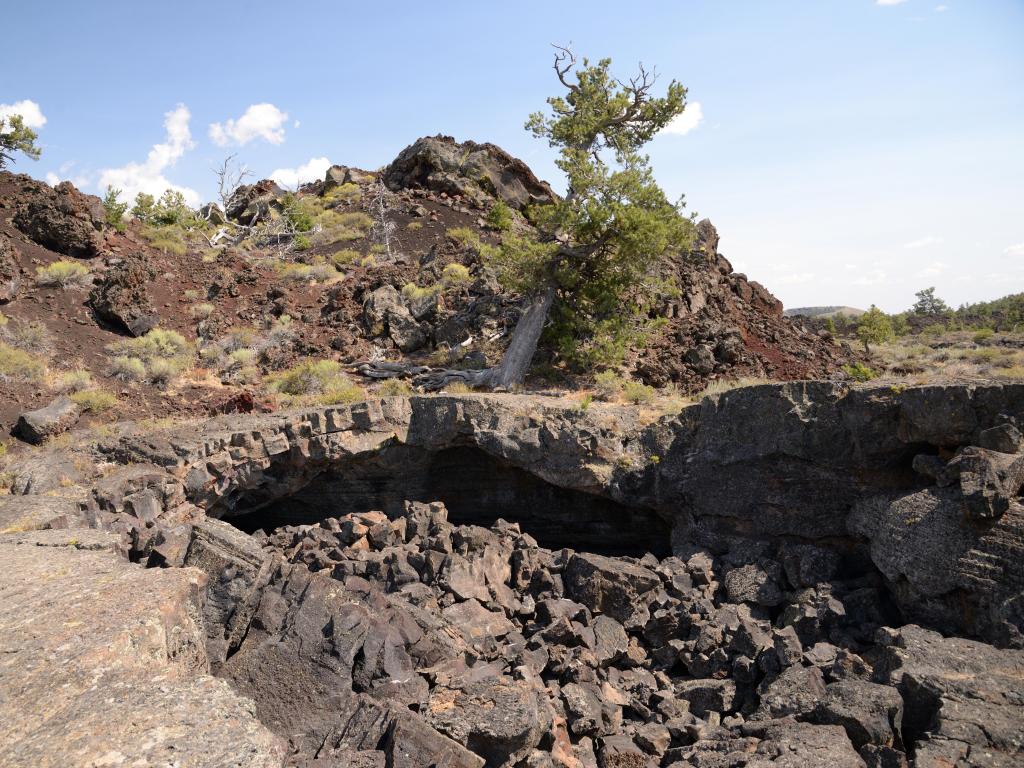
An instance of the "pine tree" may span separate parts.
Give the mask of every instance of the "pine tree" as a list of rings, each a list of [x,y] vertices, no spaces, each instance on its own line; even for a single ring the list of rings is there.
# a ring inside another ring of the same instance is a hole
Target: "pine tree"
[[[17,115],[12,115],[7,118],[0,117],[0,169],[4,168],[8,162],[13,161],[13,152],[21,152],[31,159],[38,160],[42,151],[34,144],[38,137],[35,132],[24,124],[23,116]]]

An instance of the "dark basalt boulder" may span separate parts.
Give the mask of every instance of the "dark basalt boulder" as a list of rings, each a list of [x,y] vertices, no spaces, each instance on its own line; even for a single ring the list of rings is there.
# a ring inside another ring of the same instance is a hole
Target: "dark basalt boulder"
[[[15,226],[37,243],[59,253],[78,258],[90,258],[101,254],[103,242],[102,231],[105,224],[105,211],[99,198],[81,193],[69,182],[63,182],[52,188],[45,184],[26,177],[17,177],[22,183],[19,193],[17,210],[12,220]]]
[[[460,195],[482,206],[488,206],[495,197],[514,208],[522,210],[531,205],[551,202],[555,196],[548,184],[538,179],[525,163],[490,143],[479,144],[471,141],[459,143],[451,137],[439,135],[420,139],[402,151],[383,173],[383,180],[391,189],[423,188],[453,196]]]
[[[130,259],[114,264],[101,276],[89,294],[88,303],[99,318],[127,331],[134,336],[141,336],[159,324],[159,317],[148,293],[148,287],[156,276],[156,271],[139,259]]]
[[[82,412],[79,406],[67,397],[60,397],[42,408],[25,412],[19,417],[15,430],[22,438],[31,443],[36,444],[42,443],[45,439],[66,431],[76,424]]]

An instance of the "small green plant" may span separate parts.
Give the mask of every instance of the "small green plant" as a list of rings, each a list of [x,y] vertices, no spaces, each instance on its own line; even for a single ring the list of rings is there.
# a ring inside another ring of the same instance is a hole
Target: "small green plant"
[[[471,282],[472,278],[469,269],[462,264],[453,262],[445,266],[442,273],[442,278],[445,285],[450,287],[464,285]]]
[[[396,378],[392,378],[384,381],[380,386],[378,390],[379,394],[386,397],[397,396],[408,396],[412,394],[413,390],[409,383],[404,380]]]
[[[437,283],[422,287],[417,286],[413,283],[406,283],[402,289],[402,293],[405,298],[411,301],[416,301],[425,299],[439,294],[443,287]]]
[[[350,249],[343,249],[336,252],[331,255],[331,260],[338,268],[358,263],[362,256],[358,251]]]
[[[52,338],[48,329],[42,321],[32,320],[30,321],[18,321],[6,324],[4,335],[11,346],[36,354],[48,354],[52,344]]]
[[[145,379],[146,373],[145,363],[140,358],[123,355],[113,357],[109,369],[110,375],[125,381],[140,381]]]
[[[282,394],[296,396],[315,394],[324,392],[328,387],[341,373],[341,365],[336,360],[319,360],[309,359],[270,377],[269,382],[273,390]]]
[[[46,363],[41,359],[21,349],[0,342],[0,380],[15,380],[33,382],[37,382],[42,379],[46,371]]]
[[[379,255],[383,254],[387,252],[387,246],[381,243],[375,243],[370,246],[370,253],[373,254]]]
[[[361,198],[361,191],[359,185],[354,183],[350,182],[333,188],[324,195],[324,199],[329,202],[339,201],[347,203],[355,202]]]
[[[653,401],[655,393],[654,388],[641,382],[631,380],[624,383],[622,387],[623,396],[626,401],[635,405],[646,404]]]
[[[294,237],[292,244],[293,250],[300,252],[308,250],[312,247],[312,242],[309,236],[305,234],[299,234]]]
[[[592,404],[593,400],[593,395],[590,393],[585,393],[579,400],[577,404],[577,410],[582,412],[586,412]]]
[[[58,287],[62,289],[73,287],[88,287],[92,281],[92,276],[88,268],[83,264],[75,260],[63,259],[42,267],[38,267],[36,271],[36,281],[39,285],[49,287]]]
[[[448,394],[464,394],[471,393],[472,389],[465,382],[459,381],[453,381],[446,385],[444,389]]]
[[[112,409],[117,405],[118,399],[115,395],[107,391],[100,389],[88,389],[76,392],[70,395],[70,399],[80,406],[84,411],[94,413],[102,413]]]
[[[92,387],[93,383],[92,376],[88,370],[80,369],[70,371],[66,371],[58,374],[54,382],[54,389],[62,393],[78,392]]]
[[[937,337],[942,335],[947,331],[946,326],[942,323],[933,323],[922,328],[919,335],[930,337]]]
[[[125,214],[128,210],[129,204],[119,200],[122,190],[115,188],[111,185],[108,185],[103,200],[103,205],[105,212],[106,223],[114,228],[119,232],[124,232],[126,227],[124,219]]]
[[[189,310],[189,314],[196,319],[205,319],[210,317],[216,309],[213,304],[204,302],[193,305]]]
[[[870,367],[860,362],[854,362],[856,363],[844,365],[843,370],[849,377],[856,381],[863,382],[869,381],[877,377],[878,374]]]
[[[994,330],[990,328],[981,328],[976,331],[973,336],[972,339],[975,344],[983,344],[990,340],[994,335]]]
[[[508,231],[512,228],[514,221],[512,211],[506,203],[499,199],[493,205],[485,218],[486,225],[492,229],[504,232]]]
[[[159,387],[167,387],[183,372],[184,366],[181,361],[175,359],[159,358],[149,362],[146,367],[146,377],[153,384]]]
[[[617,374],[613,371],[603,371],[595,375],[594,382],[596,396],[599,400],[610,401],[617,399],[622,391],[622,382]]]
[[[412,221],[407,224],[406,229],[409,231],[417,231],[423,228],[423,223],[420,221]]]
[[[447,236],[460,246],[467,247],[471,247],[479,250],[481,243],[479,235],[473,230],[467,227],[456,227],[447,230]]]

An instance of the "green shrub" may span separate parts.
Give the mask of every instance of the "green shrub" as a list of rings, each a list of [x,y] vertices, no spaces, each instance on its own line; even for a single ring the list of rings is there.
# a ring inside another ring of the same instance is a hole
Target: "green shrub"
[[[301,252],[310,249],[312,246],[312,242],[309,236],[305,234],[298,234],[293,239],[292,244],[293,250]]]
[[[336,271],[332,265],[320,262],[314,264],[284,263],[279,266],[278,273],[282,280],[289,282],[305,282],[324,281],[335,275]]]
[[[142,230],[142,234],[148,241],[151,247],[164,252],[180,256],[187,253],[187,245],[185,239],[185,233],[176,227],[161,227],[147,226]]]
[[[653,387],[643,384],[642,382],[630,380],[624,383],[622,388],[623,396],[626,401],[636,405],[650,403],[654,398],[655,392]]]
[[[316,216],[321,208],[319,201],[314,205],[310,198],[298,198],[292,193],[288,193],[283,197],[281,202],[285,216],[296,232],[308,232],[312,231],[316,222]]]
[[[93,384],[92,376],[88,370],[80,369],[59,373],[54,382],[54,388],[58,391],[62,393],[76,392],[90,388]]]
[[[871,367],[859,362],[851,364],[844,365],[843,370],[849,377],[856,381],[865,382],[876,378],[878,374]]]
[[[413,391],[411,385],[407,382],[401,379],[395,378],[384,380],[378,390],[379,394],[386,397],[395,396],[406,396],[411,395]]]
[[[136,357],[147,363],[157,359],[181,359],[190,358],[193,352],[192,346],[182,335],[175,331],[155,327],[143,336],[135,338],[122,340],[108,346],[108,350],[116,354]]]
[[[947,330],[945,325],[941,323],[935,323],[924,327],[920,332],[920,335],[925,336],[942,336]]]
[[[622,390],[622,382],[617,374],[613,371],[608,370],[596,374],[594,378],[594,384],[596,396],[599,400],[610,401],[617,399]]]
[[[273,390],[286,395],[297,396],[323,393],[341,373],[341,365],[337,361],[308,359],[286,370],[273,375],[268,379]]]
[[[215,310],[215,307],[212,303],[202,303],[196,304],[189,308],[190,315],[194,318],[199,319],[205,319],[211,316]]]
[[[113,394],[107,391],[100,389],[89,389],[76,392],[70,395],[70,399],[80,406],[85,411],[95,413],[101,413],[109,410],[115,407],[118,402],[118,398]]]
[[[129,203],[123,203],[119,201],[119,197],[122,191],[108,184],[103,201],[103,205],[105,212],[105,217],[107,224],[114,227],[117,231],[122,232],[125,230],[124,216],[129,207]]]
[[[407,224],[406,229],[409,231],[417,231],[423,228],[423,223],[420,221],[412,221]]]
[[[413,283],[406,283],[402,289],[402,293],[409,301],[420,300],[437,295],[441,292],[442,286],[436,283],[421,288]]]
[[[514,222],[512,211],[506,203],[499,199],[492,206],[485,219],[486,224],[489,228],[500,231],[507,231],[511,229]]]
[[[387,246],[382,243],[375,243],[370,246],[370,253],[373,254],[379,255],[383,254],[387,252]]]
[[[185,367],[184,363],[180,359],[166,358],[157,358],[150,361],[146,366],[146,378],[155,385],[161,387],[167,386],[183,372]]]
[[[46,365],[44,361],[21,349],[0,342],[0,379],[7,380],[7,379],[36,382],[42,379],[46,371]]]
[[[361,191],[359,185],[354,183],[350,182],[333,188],[324,195],[324,199],[329,202],[340,201],[350,203],[357,201],[361,198]]]
[[[446,286],[455,286],[464,285],[472,281],[472,277],[468,268],[461,264],[453,262],[445,266],[443,270],[442,277],[443,281]]]
[[[145,363],[140,358],[123,355],[119,355],[114,357],[110,365],[110,375],[126,381],[140,381],[145,379],[146,373]]]
[[[52,345],[52,340],[49,330],[42,321],[34,320],[30,321],[20,321],[5,324],[4,335],[11,345],[20,349],[38,354],[46,354]]]
[[[337,220],[340,226],[362,232],[364,234],[369,231],[373,224],[373,220],[368,214],[361,212],[349,212],[338,215]]]
[[[480,249],[481,243],[478,233],[468,227],[456,227],[447,230],[446,235],[460,246],[467,247],[471,247],[475,249]]]
[[[976,331],[973,336],[973,342],[977,344],[982,344],[988,341],[994,336],[994,330],[990,328],[981,328]]]
[[[362,256],[359,252],[351,249],[343,249],[331,254],[331,261],[338,267],[354,264],[360,260]]]
[[[348,381],[340,378],[331,382],[323,392],[312,397],[312,401],[320,405],[329,405],[350,403],[364,401],[366,397],[364,390]]]

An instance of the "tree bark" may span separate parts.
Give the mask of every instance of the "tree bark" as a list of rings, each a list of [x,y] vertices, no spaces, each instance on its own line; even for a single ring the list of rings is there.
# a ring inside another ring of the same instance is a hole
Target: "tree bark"
[[[521,384],[527,373],[555,297],[555,287],[549,287],[529,298],[512,334],[512,338],[499,365],[482,370],[434,369],[397,363],[361,363],[355,370],[368,377],[381,379],[411,377],[414,385],[426,391],[436,391],[454,382],[461,382],[473,388],[506,389]]]

